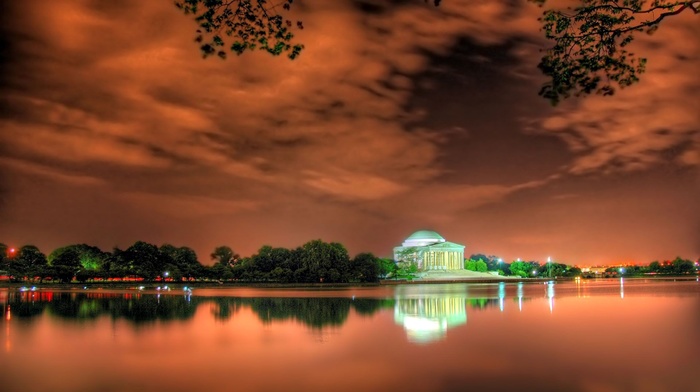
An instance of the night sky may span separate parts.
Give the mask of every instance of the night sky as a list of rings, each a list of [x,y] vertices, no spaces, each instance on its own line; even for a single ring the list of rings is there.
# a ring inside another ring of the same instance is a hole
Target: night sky
[[[194,40],[196,24],[169,1],[26,0],[2,3],[0,109],[0,242],[13,246],[34,244],[47,254],[56,247],[76,243],[125,248],[138,240],[194,247],[203,263],[216,245],[227,245],[246,257],[264,245],[295,247],[316,238],[344,243],[352,255],[366,250],[385,257],[414,230],[433,229],[450,241],[467,245],[466,253],[496,254],[507,260],[518,258],[586,265],[699,257],[700,243],[700,23],[691,13],[666,20],[654,35],[640,34],[631,50],[650,60],[641,82],[610,97],[592,96],[553,106],[536,94],[544,80],[535,66],[545,46],[537,19],[542,10],[522,0],[447,0],[438,8],[415,1],[296,0],[291,17],[305,23],[297,38],[307,47],[296,61],[257,52],[237,57],[203,59]]]

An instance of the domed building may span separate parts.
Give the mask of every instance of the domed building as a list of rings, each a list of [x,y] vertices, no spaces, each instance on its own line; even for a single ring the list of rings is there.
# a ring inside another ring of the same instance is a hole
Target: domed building
[[[464,269],[464,252],[465,246],[447,241],[440,235],[434,231],[423,230],[415,232],[411,235],[399,246],[394,248],[394,260],[399,261],[411,261],[416,262],[419,270],[459,270]]]

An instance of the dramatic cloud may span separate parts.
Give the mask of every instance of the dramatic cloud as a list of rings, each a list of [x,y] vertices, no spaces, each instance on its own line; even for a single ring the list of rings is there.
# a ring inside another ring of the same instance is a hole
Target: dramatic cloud
[[[168,2],[123,1],[118,3],[78,0],[54,2],[30,0],[12,3],[3,14],[2,32],[9,44],[0,87],[1,166],[6,181],[0,189],[12,196],[0,212],[14,226],[0,229],[1,241],[47,242],[50,246],[100,235],[99,243],[127,245],[138,239],[189,244],[201,254],[217,244],[228,243],[246,255],[263,243],[291,245],[320,236],[346,242],[353,251],[371,250],[383,255],[413,229],[430,228],[465,236],[506,255],[519,254],[518,244],[544,244],[561,239],[548,233],[511,234],[498,245],[502,227],[491,226],[493,220],[509,221],[502,211],[508,211],[515,227],[539,220],[538,207],[550,203],[552,193],[573,196],[556,199],[575,210],[586,201],[566,181],[605,172],[654,171],[670,163],[691,170],[698,166],[698,52],[698,28],[692,16],[669,22],[653,37],[640,37],[635,50],[651,58],[642,82],[612,98],[590,97],[550,109],[535,96],[542,79],[535,69],[543,42],[537,20],[542,10],[528,2],[451,0],[436,8],[421,1],[308,1],[292,6],[291,18],[304,20],[305,29],[296,32],[306,48],[295,62],[257,52],[238,57],[202,59],[193,40],[197,25]],[[589,228],[588,218],[574,211],[559,218],[566,222],[581,220]],[[32,205],[41,202],[40,215],[25,220],[18,211],[31,215]],[[76,219],[71,230],[49,230]],[[46,239],[31,237],[39,224]],[[112,221],[97,223],[85,224],[96,216]]]
[[[698,167],[698,136],[700,132],[700,112],[698,108],[700,77],[696,70],[700,67],[700,26],[695,15],[687,14],[668,21],[653,35],[639,34],[635,45],[629,49],[641,56],[651,56],[646,73],[642,75],[642,81],[632,87],[621,90],[613,98],[594,96],[568,103],[556,114],[543,121],[542,126],[545,130],[561,136],[578,155],[569,168],[570,173],[578,174],[604,171],[610,172],[648,169],[656,165],[675,162],[682,165]]]

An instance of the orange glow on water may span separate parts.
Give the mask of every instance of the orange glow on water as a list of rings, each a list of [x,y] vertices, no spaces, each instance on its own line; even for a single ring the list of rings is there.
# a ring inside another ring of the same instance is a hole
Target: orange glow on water
[[[561,390],[566,385],[586,386],[592,373],[596,380],[617,390],[631,380],[642,380],[668,386],[669,390],[693,390],[700,385],[697,379],[676,364],[699,365],[694,346],[687,341],[700,327],[700,287],[696,281],[658,283],[628,279],[611,279],[603,281],[583,280],[552,284],[457,285],[427,285],[331,290],[200,289],[203,295],[157,294],[146,289],[133,296],[129,291],[37,292],[35,297],[11,292],[7,300],[4,369],[8,376],[3,381],[13,390],[35,389],[68,390],[93,390],[106,383],[119,390],[148,389],[197,390],[294,390],[394,390],[431,391],[450,385],[494,386],[509,389],[522,382],[545,391]],[[29,377],[38,366],[45,370],[41,379]],[[9,305],[23,316],[9,318]]]

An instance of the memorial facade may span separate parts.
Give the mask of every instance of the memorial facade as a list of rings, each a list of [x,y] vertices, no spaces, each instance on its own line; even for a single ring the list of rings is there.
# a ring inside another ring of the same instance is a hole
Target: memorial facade
[[[447,241],[435,231],[422,230],[414,233],[405,240],[402,245],[394,248],[394,260],[399,261],[410,261],[415,262],[420,270],[460,270],[464,269],[464,252],[465,246],[460,244]]]

